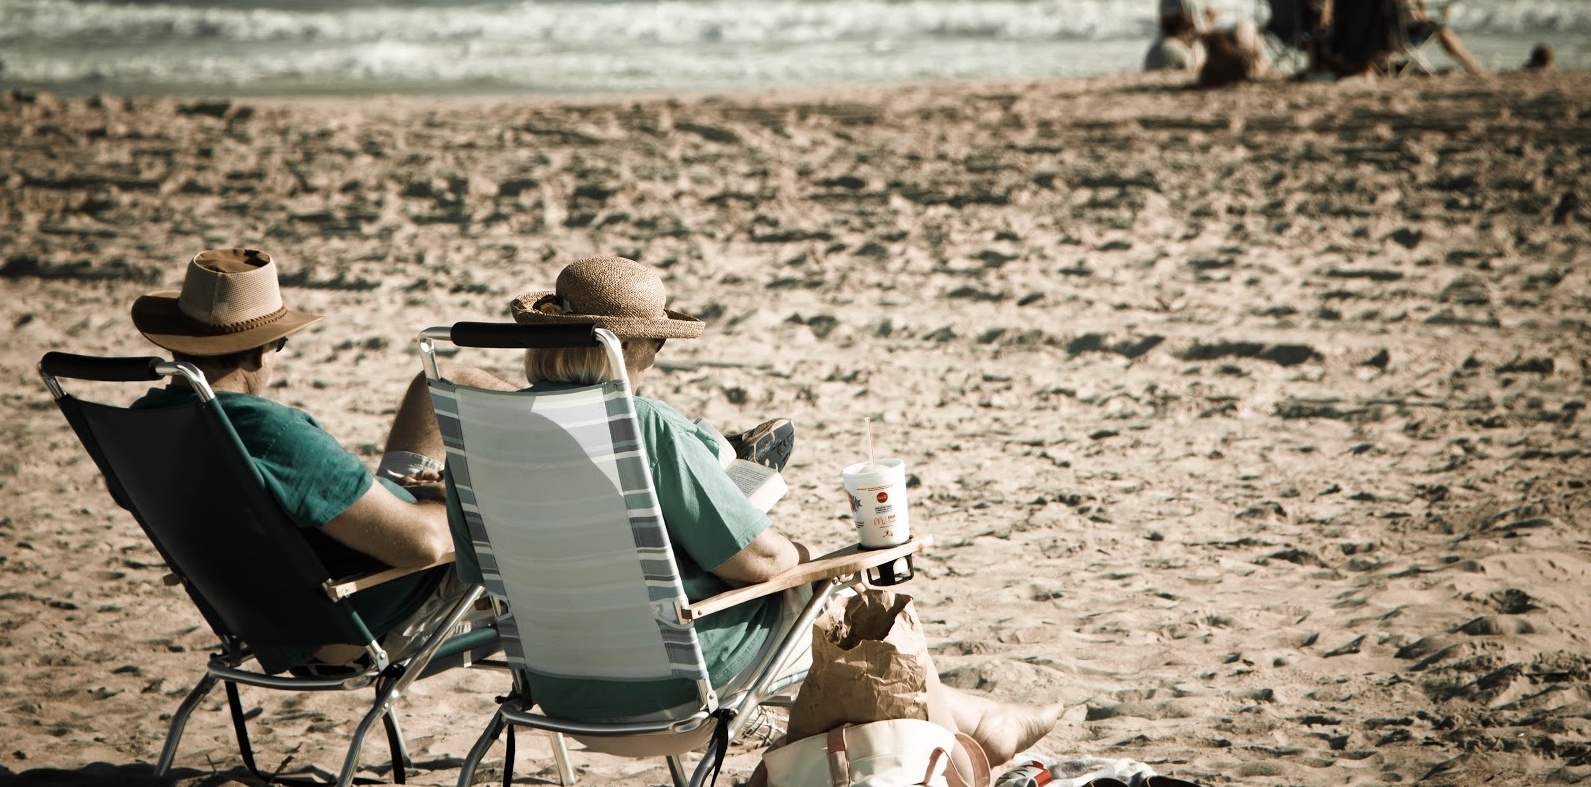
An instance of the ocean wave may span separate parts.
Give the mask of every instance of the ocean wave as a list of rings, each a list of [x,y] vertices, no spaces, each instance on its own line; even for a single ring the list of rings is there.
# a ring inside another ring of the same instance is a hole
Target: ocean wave
[[[0,4],[0,41],[134,41],[168,43],[181,40],[280,41],[334,43],[382,40],[431,41],[461,40],[518,41],[527,46],[585,46],[633,42],[654,45],[706,43],[796,44],[817,41],[868,39],[975,38],[1010,41],[1139,37],[1152,33],[1155,0],[675,0],[660,2],[561,2],[449,3],[392,6],[309,2],[298,8],[279,4],[223,7],[168,4],[127,4],[65,0],[12,0]],[[1452,21],[1459,29],[1504,32],[1591,32],[1591,3],[1581,0],[1476,0],[1452,4]],[[1248,0],[1213,0],[1207,4],[1229,19],[1254,17],[1258,5]]]
[[[169,4],[127,4],[65,0],[12,0],[0,4],[0,42],[69,42],[100,41],[170,43],[178,41],[297,42],[330,44],[393,40],[423,42],[459,40],[510,41],[529,47],[616,45],[685,45],[698,43],[799,44],[817,41],[971,38],[1018,41],[1142,37],[1153,33],[1155,0],[674,0],[662,2],[521,2],[385,6],[364,4],[306,3],[300,8],[278,5],[216,7]],[[1508,32],[1591,32],[1591,3],[1579,0],[1479,0],[1452,4],[1454,25],[1465,30]],[[1214,0],[1207,4],[1229,19],[1253,17],[1259,6],[1248,0]]]
[[[1591,34],[1591,3],[1584,0],[1560,0],[1556,2],[1492,0],[1484,3],[1454,3],[1449,21],[1457,30],[1496,34]]]

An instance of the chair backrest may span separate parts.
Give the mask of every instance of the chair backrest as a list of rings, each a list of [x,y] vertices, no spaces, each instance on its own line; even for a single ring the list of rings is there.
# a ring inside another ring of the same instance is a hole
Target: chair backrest
[[[1341,61],[1357,68],[1404,49],[1407,43],[1400,7],[1396,0],[1336,0],[1331,23],[1330,48]]]
[[[487,591],[508,601],[498,628],[511,666],[557,677],[635,681],[680,678],[695,682],[705,708],[716,706],[696,632],[680,611],[686,599],[653,485],[617,338],[588,324],[578,327],[461,323],[422,332],[420,342],[434,406],[448,454],[448,470],[472,543],[458,545],[459,553],[473,547]],[[438,339],[470,347],[604,347],[618,376],[607,382],[559,391],[490,391],[451,383],[438,374],[432,343]]]
[[[1289,46],[1296,46],[1306,39],[1319,21],[1308,19],[1312,15],[1305,8],[1306,0],[1267,0],[1269,15],[1263,31]]]
[[[228,650],[251,645],[262,667],[273,673],[292,665],[275,660],[269,646],[340,643],[371,647],[372,635],[348,604],[335,602],[320,589],[329,574],[313,550],[267,490],[227,418],[196,368],[155,358],[98,358],[49,352],[40,363],[40,371],[63,414],[103,474],[114,499],[132,513]],[[149,408],[127,408],[79,399],[64,391],[57,377],[129,382],[158,380],[173,374],[187,378],[198,394],[191,403]]]

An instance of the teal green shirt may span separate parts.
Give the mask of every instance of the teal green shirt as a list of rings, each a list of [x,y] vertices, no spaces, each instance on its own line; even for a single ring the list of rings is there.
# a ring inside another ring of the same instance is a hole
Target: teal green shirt
[[[647,450],[652,479],[687,598],[693,602],[727,591],[731,586],[710,572],[743,549],[771,525],[767,516],[750,504],[725,473],[717,456],[717,440],[670,406],[658,400],[636,396],[634,402],[641,436]],[[695,685],[685,680],[641,681],[613,681],[558,678],[530,673],[531,694],[548,714],[575,720],[602,720],[628,717],[666,710],[695,700]],[[714,687],[721,687],[752,664],[780,616],[779,599],[775,596],[739,605],[694,622]],[[453,495],[448,497],[458,553],[468,552],[469,538]],[[533,388],[538,391],[572,387],[542,383]],[[461,572],[473,560],[460,559]]]
[[[321,533],[320,528],[346,510],[368,490],[376,478],[358,457],[348,452],[308,414],[256,395],[221,391],[215,396],[270,492],[286,514],[300,529],[333,578],[386,569],[387,565]],[[360,592],[347,599],[369,631],[378,638],[419,609],[437,588],[446,568],[417,573]],[[134,409],[191,403],[196,395],[186,389],[153,389],[132,405]],[[288,664],[304,660],[323,643],[305,643],[299,646],[284,646],[272,654]],[[406,502],[415,502],[408,492],[382,478],[386,486]]]

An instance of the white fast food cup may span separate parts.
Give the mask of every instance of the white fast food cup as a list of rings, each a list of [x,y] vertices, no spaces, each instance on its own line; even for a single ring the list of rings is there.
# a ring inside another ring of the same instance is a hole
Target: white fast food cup
[[[850,500],[852,515],[858,529],[858,542],[863,549],[881,549],[905,543],[910,539],[910,519],[907,499],[905,463],[902,459],[890,457],[870,462],[861,462],[845,467],[841,474]]]

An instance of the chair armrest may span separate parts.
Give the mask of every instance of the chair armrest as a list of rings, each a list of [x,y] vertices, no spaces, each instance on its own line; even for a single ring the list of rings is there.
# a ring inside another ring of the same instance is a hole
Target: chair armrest
[[[920,551],[933,543],[933,535],[923,534],[903,544],[885,549],[863,550],[857,545],[852,545],[800,564],[761,583],[733,589],[682,607],[681,618],[688,622],[751,600],[822,580],[859,573]]]
[[[443,556],[441,560],[425,566],[405,568],[391,568],[365,574],[333,580],[328,580],[321,586],[331,600],[338,601],[362,590],[418,572],[453,563],[455,558],[455,553],[450,551]]]
[[[333,601],[338,601],[358,591],[371,587],[414,573],[438,566],[450,564],[454,561],[454,553],[449,552],[438,562],[427,566],[412,568],[393,568],[336,580],[328,580],[322,584],[322,588]],[[183,579],[175,573],[168,573],[162,576],[162,584],[173,587],[183,584]]]

